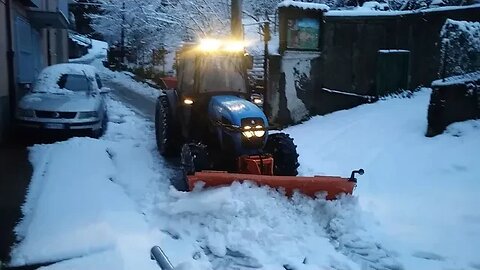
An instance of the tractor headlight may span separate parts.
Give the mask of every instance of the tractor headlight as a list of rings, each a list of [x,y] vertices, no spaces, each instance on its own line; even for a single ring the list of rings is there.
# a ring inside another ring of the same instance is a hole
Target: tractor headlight
[[[265,131],[263,130],[256,130],[258,131],[254,131],[255,136],[258,137],[263,137],[265,135]]]
[[[184,100],[184,104],[189,105],[191,105],[195,102],[193,100],[189,98],[185,98]]]
[[[263,137],[265,134],[265,130],[263,130],[263,127],[259,125],[255,126],[255,128],[253,128],[253,127],[248,125],[243,127],[243,131],[242,134],[248,139],[249,139],[255,136],[256,137]]]

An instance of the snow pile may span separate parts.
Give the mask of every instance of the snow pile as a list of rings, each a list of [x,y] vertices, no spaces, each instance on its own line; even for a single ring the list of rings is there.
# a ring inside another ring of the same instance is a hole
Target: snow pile
[[[147,164],[152,166],[151,156],[145,154],[151,152],[151,145],[140,140],[138,136],[143,137],[146,130],[151,130],[151,124],[140,119],[132,112],[114,101],[109,101],[108,106],[110,117],[107,133],[101,140],[86,138],[73,138],[67,141],[49,145],[36,145],[31,148],[31,161],[34,166],[34,173],[23,210],[24,218],[15,230],[21,242],[12,251],[12,265],[18,265],[72,259],[51,268],[67,269],[76,268],[80,269],[118,269],[119,264],[128,269],[139,267],[143,269],[156,269],[154,264],[147,260],[150,247],[162,238],[157,231],[151,231],[138,207],[121,186],[115,183],[115,178],[129,175],[119,175],[119,171],[113,159],[115,151],[127,151],[126,159],[132,159],[126,168],[132,167],[138,164]],[[165,174],[148,170],[138,170],[135,177],[153,177],[157,180]]]
[[[281,194],[269,188],[259,188],[246,183],[240,184],[235,182],[232,186],[206,190],[200,192],[186,193],[171,191],[170,198],[158,204],[159,219],[153,222],[163,227],[162,229],[180,241],[190,243],[196,243],[196,252],[190,256],[207,257],[212,269],[237,269],[244,267],[267,269],[281,269],[284,265],[294,269],[361,269],[344,255],[338,253],[330,242],[330,236],[325,230],[335,216],[339,219],[339,212],[343,211],[343,207],[335,208],[335,202],[329,202],[319,198],[315,200],[297,195],[290,200]],[[355,207],[351,207],[351,211],[345,212],[341,219],[343,224],[352,225],[350,229],[342,228],[352,236],[359,226],[354,218],[356,214]],[[346,204],[356,205],[355,201],[349,197],[342,200]],[[326,216],[327,211],[331,214]]]
[[[108,43],[106,42],[93,39],[89,39],[91,40],[91,48],[88,49],[88,53],[80,58],[70,59],[69,62],[83,63],[87,63],[92,61],[95,59],[99,58],[103,59],[106,57],[108,49]]]
[[[154,88],[150,86],[146,83],[140,82],[132,79],[132,73],[128,72],[119,72],[113,71],[103,66],[103,64],[99,59],[93,61],[92,65],[96,67],[100,74],[103,80],[107,80],[120,85],[150,99],[157,99],[159,95],[161,95],[162,91],[158,89]]]
[[[426,138],[424,134],[427,127],[427,110],[431,90],[425,89],[408,98],[393,98],[324,116],[315,117],[301,125],[289,128],[288,132],[296,141],[300,155],[300,172],[305,175],[330,174],[348,176],[353,169],[364,168],[366,172],[364,176],[360,177],[356,194],[363,209],[367,212],[371,212],[380,223],[369,227],[369,231],[375,232],[385,247],[396,250],[405,269],[467,269],[472,265],[479,265],[478,252],[480,245],[480,216],[478,211],[480,188],[480,164],[477,157],[480,150],[480,121],[470,121],[451,125],[447,133],[433,138]]]

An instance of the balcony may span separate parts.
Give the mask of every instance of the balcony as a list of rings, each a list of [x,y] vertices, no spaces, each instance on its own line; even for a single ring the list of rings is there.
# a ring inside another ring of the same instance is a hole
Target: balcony
[[[30,20],[35,27],[40,29],[44,28],[67,29],[69,25],[68,21],[64,14],[60,11],[55,11],[35,10],[28,10],[27,13]]]
[[[41,0],[20,0],[19,2],[24,5],[24,6],[37,8],[41,6]]]

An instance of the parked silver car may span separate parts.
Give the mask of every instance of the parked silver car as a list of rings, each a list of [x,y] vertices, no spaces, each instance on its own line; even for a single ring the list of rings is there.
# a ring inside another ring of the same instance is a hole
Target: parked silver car
[[[94,67],[92,66],[80,64],[57,64],[45,68],[40,74],[31,91],[22,98],[19,103],[16,115],[18,127],[22,129],[57,130],[86,130],[90,131],[92,136],[97,137],[101,136],[105,130],[108,123],[106,105],[102,94],[110,91],[110,89],[102,87],[102,83]]]

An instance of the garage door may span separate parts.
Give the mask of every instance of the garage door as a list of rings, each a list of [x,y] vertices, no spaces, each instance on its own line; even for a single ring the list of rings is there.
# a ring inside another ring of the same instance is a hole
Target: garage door
[[[15,18],[15,44],[16,48],[15,53],[17,83],[32,83],[35,79],[42,66],[40,36],[39,32],[32,28],[28,20],[21,16],[17,15]]]

